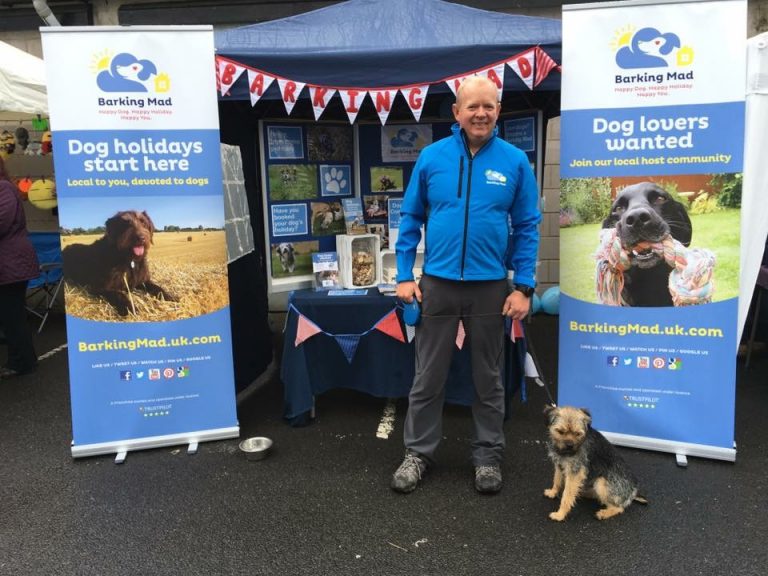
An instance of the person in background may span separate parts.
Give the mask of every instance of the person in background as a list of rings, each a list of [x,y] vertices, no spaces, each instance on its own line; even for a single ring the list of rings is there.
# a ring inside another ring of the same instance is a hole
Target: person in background
[[[498,137],[496,125],[500,110],[496,85],[485,77],[470,77],[459,86],[453,112],[457,123],[452,126],[452,135],[421,150],[402,203],[399,234],[396,246],[397,270],[397,297],[409,304],[414,298],[421,303],[421,319],[415,330],[416,366],[404,428],[405,458],[392,477],[391,488],[405,494],[415,489],[428,467],[435,463],[435,453],[442,435],[442,415],[445,385],[461,318],[470,347],[475,397],[472,409],[474,427],[471,445],[475,488],[480,493],[497,493],[502,487],[501,465],[505,443],[504,431],[505,395],[502,374],[505,317],[520,320],[528,313],[535,283],[534,275],[538,248],[539,196],[536,180],[525,153]],[[425,225],[424,274],[418,285],[414,280],[413,271],[421,225]]]
[[[32,372],[36,369],[37,361],[31,330],[27,322],[25,300],[28,281],[39,276],[39,266],[35,250],[28,236],[25,217],[18,191],[6,172],[4,161],[0,157],[0,327],[4,332],[8,350],[7,366],[0,367],[0,380]]]

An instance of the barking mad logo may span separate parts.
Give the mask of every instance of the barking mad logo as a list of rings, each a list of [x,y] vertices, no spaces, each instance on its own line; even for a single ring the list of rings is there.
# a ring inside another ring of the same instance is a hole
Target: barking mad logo
[[[694,52],[690,46],[683,46],[678,35],[670,32],[663,32],[651,27],[645,27],[637,30],[632,26],[627,26],[615,32],[610,44],[615,53],[616,64],[623,69],[656,68],[675,66],[679,67],[690,66],[693,62]]]
[[[170,80],[167,74],[163,73],[158,74],[157,67],[151,60],[138,58],[131,53],[123,52],[113,56],[109,51],[104,51],[93,56],[91,69],[96,75],[97,86],[104,92],[145,93],[152,91],[158,93],[168,92],[170,88]]]

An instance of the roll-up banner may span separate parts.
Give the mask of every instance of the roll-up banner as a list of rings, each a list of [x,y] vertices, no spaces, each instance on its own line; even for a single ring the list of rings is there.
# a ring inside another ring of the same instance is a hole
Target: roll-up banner
[[[212,27],[206,26],[183,27],[74,27],[41,29],[46,68],[63,256],[73,432],[72,455],[76,457],[238,437],[231,345],[226,246]]]
[[[734,426],[739,250],[739,230],[745,108],[746,0],[693,2],[617,2],[563,6],[560,245],[561,270],[559,403],[590,408],[594,425],[616,444],[735,461]]]

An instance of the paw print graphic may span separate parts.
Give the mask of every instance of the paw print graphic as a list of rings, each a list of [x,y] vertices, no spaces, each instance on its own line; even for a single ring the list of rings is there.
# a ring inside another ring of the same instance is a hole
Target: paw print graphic
[[[343,194],[347,186],[347,181],[344,177],[344,174],[342,170],[338,170],[335,166],[325,173],[326,190],[333,194]]]

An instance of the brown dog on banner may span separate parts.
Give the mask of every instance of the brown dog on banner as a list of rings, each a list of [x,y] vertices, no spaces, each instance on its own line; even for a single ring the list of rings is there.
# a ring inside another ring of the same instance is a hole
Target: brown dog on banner
[[[151,281],[147,258],[155,229],[154,225],[147,212],[129,211],[120,211],[106,221],[106,231],[103,237],[89,245],[75,244],[66,247],[62,253],[64,274],[66,281],[84,286],[94,295],[102,297],[114,307],[120,316],[128,315],[131,304],[128,294],[128,290],[142,290],[155,297],[170,301],[178,301],[175,297],[158,285]]]

